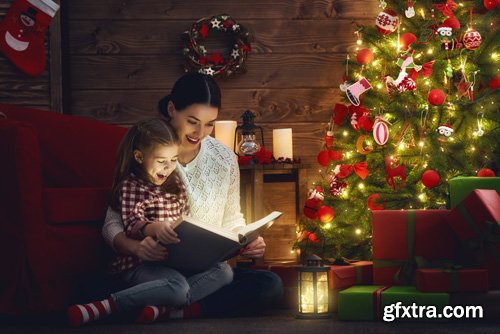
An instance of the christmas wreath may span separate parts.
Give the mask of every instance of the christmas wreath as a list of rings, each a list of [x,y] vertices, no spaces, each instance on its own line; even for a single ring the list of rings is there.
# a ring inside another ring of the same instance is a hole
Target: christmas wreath
[[[250,36],[249,32],[228,15],[223,14],[201,19],[196,22],[191,26],[190,30],[185,32],[186,41],[184,46],[183,53],[186,58],[185,70],[190,71],[198,72],[213,76],[224,76],[228,77],[243,70],[248,53],[251,51]],[[231,40],[231,47],[230,52],[210,52],[203,43],[207,38],[211,31],[219,31],[228,34]]]

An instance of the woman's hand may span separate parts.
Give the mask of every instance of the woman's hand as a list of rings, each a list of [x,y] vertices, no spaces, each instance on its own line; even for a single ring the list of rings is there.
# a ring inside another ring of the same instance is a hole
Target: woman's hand
[[[240,255],[251,258],[262,258],[265,252],[266,245],[263,238],[259,236],[259,237],[250,243],[244,248],[242,250],[240,254]]]
[[[168,253],[166,248],[161,245],[155,240],[151,236],[146,236],[144,239],[137,243],[135,248],[134,255],[145,261],[160,261],[164,260],[168,257]]]

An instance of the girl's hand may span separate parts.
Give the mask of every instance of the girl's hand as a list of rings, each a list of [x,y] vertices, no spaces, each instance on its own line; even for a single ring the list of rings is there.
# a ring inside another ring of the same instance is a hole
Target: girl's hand
[[[240,254],[240,255],[251,258],[262,258],[265,252],[266,245],[263,238],[259,236],[258,238],[253,241],[244,248],[242,250]]]
[[[168,257],[168,253],[166,248],[161,245],[150,236],[146,236],[145,238],[138,243],[134,253],[136,256],[145,261],[160,261],[164,260]]]
[[[179,239],[177,234],[172,227],[172,224],[169,222],[155,222],[156,226],[156,237],[159,242],[165,245],[180,242],[180,239]]]

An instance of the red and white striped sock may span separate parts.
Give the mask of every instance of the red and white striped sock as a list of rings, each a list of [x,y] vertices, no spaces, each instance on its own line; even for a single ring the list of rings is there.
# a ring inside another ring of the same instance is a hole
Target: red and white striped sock
[[[115,304],[111,297],[103,300],[90,303],[86,304],[77,304],[73,305],[68,308],[67,313],[69,324],[73,327],[79,327],[89,322],[104,318],[111,314],[116,308]]]
[[[136,323],[143,324],[149,323],[153,322],[157,320],[178,319],[187,318],[196,318],[200,317],[201,311],[200,304],[194,303],[182,309],[176,309],[171,307],[163,306],[147,306],[143,308],[136,320]]]

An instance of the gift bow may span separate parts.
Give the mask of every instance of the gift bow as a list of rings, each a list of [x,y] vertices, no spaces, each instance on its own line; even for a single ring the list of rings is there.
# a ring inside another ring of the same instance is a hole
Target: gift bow
[[[422,65],[419,71],[414,70],[416,69],[411,69],[409,76],[411,78],[414,80],[416,80],[419,74],[423,76],[422,77],[426,78],[430,76],[432,73],[432,69],[434,62],[433,60]]]
[[[366,162],[360,162],[351,165],[349,164],[341,165],[339,171],[336,175],[337,177],[341,178],[345,178],[351,174],[353,170],[360,177],[364,180],[368,175],[369,174],[368,167],[368,163]]]
[[[446,3],[447,4],[434,4],[433,6],[437,8],[442,14],[448,17],[453,17],[454,15],[453,11],[455,11],[457,7],[457,4],[452,0],[447,0]]]

